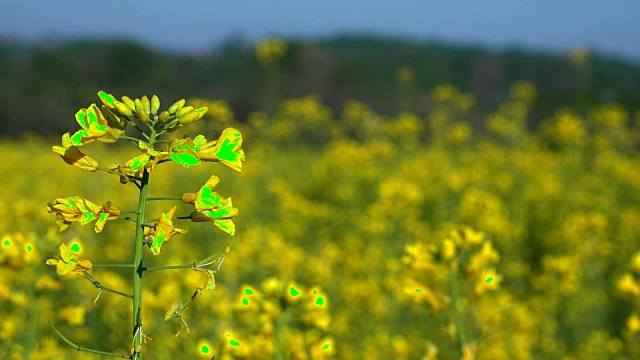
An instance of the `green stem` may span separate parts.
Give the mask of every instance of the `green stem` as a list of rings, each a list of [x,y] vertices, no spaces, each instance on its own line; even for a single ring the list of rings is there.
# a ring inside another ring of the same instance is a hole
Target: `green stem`
[[[132,121],[129,122],[145,137],[148,141],[150,139],[149,135],[146,134],[137,124]],[[123,138],[122,134],[120,137]],[[135,139],[134,137],[133,139]],[[138,140],[137,138],[136,140]],[[128,136],[127,137],[128,139]]]
[[[130,217],[126,216],[120,216],[117,218],[130,221],[136,222],[138,221]]]
[[[465,347],[467,342],[464,330],[464,324],[462,316],[462,312],[460,306],[460,298],[457,280],[458,273],[457,266],[453,265],[450,268],[448,276],[449,278],[449,284],[452,297],[453,307],[455,319],[460,354],[463,356]]]
[[[189,215],[183,215],[185,216],[180,216],[174,217],[170,220],[182,220],[191,219],[191,216]],[[147,218],[146,223],[154,223],[159,221],[159,218],[155,218],[157,219],[148,219]]]
[[[141,311],[142,301],[142,277],[144,269],[142,262],[143,256],[143,242],[144,228],[142,225],[144,222],[149,179],[149,173],[145,167],[140,184],[140,189],[137,218],[136,223],[136,235],[134,249],[134,254],[133,295],[133,329],[132,334],[134,335],[133,344],[133,350],[139,346],[141,341],[140,336],[135,335],[137,330],[142,328],[142,320],[138,313]],[[152,147],[155,140],[155,131],[152,127],[150,140],[148,144]],[[142,359],[141,353],[135,352],[132,357],[132,360],[137,360]]]
[[[88,348],[82,347],[74,343],[59,332],[50,320],[49,323],[52,328],[61,339],[70,346],[79,351],[84,351],[104,355],[121,358],[127,358],[131,359],[131,356],[124,355],[107,352]]]
[[[289,319],[289,314],[285,308],[283,312],[276,321],[275,328],[276,351],[275,355],[275,359],[279,360],[283,360],[286,358],[285,355],[282,333],[282,329]]]
[[[132,268],[135,266],[132,264],[92,264],[93,269],[94,268],[99,267],[115,267],[113,268],[122,267]]]
[[[134,146],[139,147],[139,141],[141,141],[141,140],[137,138],[131,137],[124,135],[122,135],[118,138],[122,139],[127,140],[133,144]]]
[[[150,267],[143,269],[146,271],[153,271],[169,269],[177,269],[192,268],[196,266],[196,264],[194,263],[192,264],[178,265],[168,266]]]
[[[152,271],[168,269],[175,269],[194,268],[206,266],[215,261],[220,261],[221,263],[224,259],[224,254],[229,252],[230,248],[230,244],[228,244],[224,249],[219,251],[215,254],[196,262],[189,264],[180,265],[166,266],[153,267],[145,268],[144,271]]]
[[[97,169],[103,171],[121,176],[124,176],[132,180],[142,180],[139,178],[131,175],[123,174],[123,173],[107,169],[103,167],[98,166]]]
[[[94,284],[93,285],[97,288],[117,294],[125,297],[132,298],[134,297],[130,294],[124,293],[104,286],[98,281],[89,274],[85,272],[84,274],[86,279],[87,279]]]
[[[162,200],[182,200],[182,197],[151,197],[147,198],[147,201]]]
[[[27,337],[26,344],[24,351],[24,359],[29,360],[32,353],[38,353],[37,334],[39,326],[38,316],[41,302],[40,292],[36,287],[30,287],[29,299],[33,299],[34,303],[30,304],[29,308]],[[35,279],[40,279],[43,270],[42,261],[33,267],[35,267],[34,271]],[[36,238],[36,248],[39,248],[41,240]]]

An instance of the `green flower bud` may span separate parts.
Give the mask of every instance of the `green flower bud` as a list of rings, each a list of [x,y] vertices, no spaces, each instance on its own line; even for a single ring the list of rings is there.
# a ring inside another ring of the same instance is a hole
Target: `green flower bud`
[[[142,110],[144,111],[140,111],[137,113],[139,120],[145,124],[147,124],[149,121],[149,116],[146,111]]]
[[[143,111],[144,108],[142,103],[140,99],[135,99],[135,109],[136,113]]]
[[[158,97],[155,95],[153,95],[151,101],[151,115],[156,115],[158,110],[160,106],[160,102]]]
[[[181,99],[172,105],[168,110],[168,111],[170,114],[174,114],[180,109],[183,107],[186,101],[185,99]]]
[[[159,116],[159,120],[164,123],[165,122],[169,119],[171,115],[170,115],[168,111],[162,111]]]
[[[116,100],[112,103],[115,108],[119,113],[120,114],[126,117],[128,117],[132,115],[132,111],[128,106],[123,103]]]
[[[198,117],[199,116],[198,112],[194,111],[187,113],[178,118],[178,122],[182,125],[187,125],[194,122]]]
[[[193,107],[191,106],[187,106],[182,108],[175,113],[175,116],[178,118],[185,114],[190,112],[193,111]]]
[[[150,102],[147,96],[146,95],[142,97],[141,100],[143,106],[143,110],[147,112],[148,115],[150,112]]]
[[[123,96],[122,99],[124,101],[121,101],[125,104],[133,111],[135,110],[135,105],[133,100],[126,96]]]

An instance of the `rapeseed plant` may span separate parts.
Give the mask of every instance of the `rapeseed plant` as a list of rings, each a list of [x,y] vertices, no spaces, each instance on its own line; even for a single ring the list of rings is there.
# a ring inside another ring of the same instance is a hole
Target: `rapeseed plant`
[[[172,139],[160,139],[161,135],[200,120],[207,112],[207,106],[195,109],[181,100],[173,104],[168,110],[158,113],[161,101],[154,95],[150,101],[146,96],[133,100],[125,96],[119,101],[109,94],[101,91],[97,94],[104,105],[100,109],[94,104],[76,113],[76,119],[82,129],[73,134],[65,133],[62,138],[62,147],[54,146],[53,151],[60,155],[65,162],[78,168],[94,172],[98,170],[117,175],[122,184],[133,184],[140,190],[137,210],[122,210],[111,206],[111,200],[100,206],[80,196],[60,198],[48,204],[48,211],[56,214],[56,224],[59,232],[64,232],[74,221],[84,225],[95,221],[95,232],[100,233],[108,220],[122,219],[136,222],[133,264],[93,264],[90,260],[82,259],[62,242],[59,247],[59,255],[54,259],[47,260],[46,265],[55,265],[60,276],[75,273],[88,279],[99,291],[94,301],[94,307],[104,290],[132,300],[133,308],[132,342],[130,356],[79,346],[67,338],[49,321],[50,325],[61,339],[76,350],[117,357],[136,359],[142,359],[142,342],[146,343],[151,340],[149,334],[175,318],[179,321],[176,337],[181,333],[183,323],[189,335],[190,331],[182,313],[198,295],[203,295],[216,286],[214,274],[218,272],[230,248],[230,243],[222,250],[199,261],[184,265],[148,267],[143,262],[143,246],[147,245],[154,256],[161,255],[162,247],[174,237],[188,232],[173,225],[174,220],[189,219],[194,222],[207,221],[229,235],[235,235],[235,225],[231,219],[239,213],[233,206],[230,198],[225,198],[212,190],[220,181],[214,174],[196,193],[186,193],[180,197],[148,197],[149,175],[160,163],[172,161],[186,168],[205,162],[219,162],[240,173],[245,157],[240,133],[232,128],[225,129],[217,140],[208,142],[202,134],[194,138]],[[205,275],[205,282],[196,288],[192,296],[185,301],[177,301],[170,306],[164,317],[157,325],[143,330],[142,276],[145,271],[189,268]],[[96,140],[107,143],[125,140],[136,146],[142,153],[123,164],[117,163],[101,167],[97,161],[83,153],[78,149]],[[133,270],[133,292],[129,294],[106,286],[89,273],[94,267],[109,268],[129,268]],[[195,206],[195,211],[186,216],[174,216],[176,205],[164,212],[155,220],[147,219],[145,210],[148,200],[178,200]],[[59,317],[74,325],[84,324],[84,309],[80,307],[61,308]],[[125,135],[129,124],[142,135],[143,139]],[[148,127],[149,133],[142,130],[135,120]],[[161,144],[165,144],[165,151],[154,148]],[[206,268],[213,263],[218,263],[214,269]],[[124,214],[136,214],[134,219]]]

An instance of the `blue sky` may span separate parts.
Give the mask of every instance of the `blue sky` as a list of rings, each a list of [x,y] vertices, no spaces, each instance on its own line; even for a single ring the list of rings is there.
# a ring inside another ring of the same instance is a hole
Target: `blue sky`
[[[640,61],[640,1],[550,0],[454,0],[448,1],[334,0],[316,1],[294,0],[178,1],[159,0],[151,1],[99,1],[82,0],[36,1],[0,0],[0,36],[20,36],[33,41],[45,37],[64,39],[75,36],[128,36],[156,47],[180,50],[205,50],[218,44],[230,34],[240,35],[251,41],[264,36],[315,37],[347,32],[352,33],[366,32],[409,37],[420,40],[437,39],[459,43],[479,44],[495,48],[517,44],[527,48],[565,52],[577,46],[585,46],[602,52]]]

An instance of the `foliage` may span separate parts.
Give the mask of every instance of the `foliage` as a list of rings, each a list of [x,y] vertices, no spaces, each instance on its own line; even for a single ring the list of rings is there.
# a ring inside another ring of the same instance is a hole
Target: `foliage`
[[[410,110],[421,116],[429,115],[434,105],[427,96],[433,87],[445,83],[475,94],[478,104],[476,115],[480,116],[507,100],[509,85],[522,79],[533,83],[538,89],[537,106],[526,120],[533,126],[560,106],[567,105],[584,112],[598,103],[616,101],[632,112],[640,109],[640,67],[638,63],[580,49],[570,54],[555,54],[510,47],[502,51],[430,41],[412,41],[400,38],[337,35],[333,37],[313,40],[288,40],[285,46],[276,40],[264,41],[257,55],[252,44],[240,39],[231,39],[223,46],[197,54],[178,54],[157,50],[131,40],[111,40],[85,39],[32,45],[18,40],[0,40],[0,132],[14,136],[25,130],[36,129],[42,133],[58,133],[68,131],[67,114],[77,111],[77,104],[90,103],[95,88],[106,87],[117,93],[144,93],[152,89],[162,98],[177,98],[186,93],[200,97],[224,100],[235,110],[238,120],[244,121],[250,112],[259,109],[272,113],[274,101],[316,93],[334,113],[340,113],[346,98],[365,102],[378,113],[390,116],[400,111]],[[398,76],[405,78],[414,76],[409,95],[396,83]],[[410,97],[414,106],[399,105],[395,95]],[[397,74],[398,68],[414,70]]]

